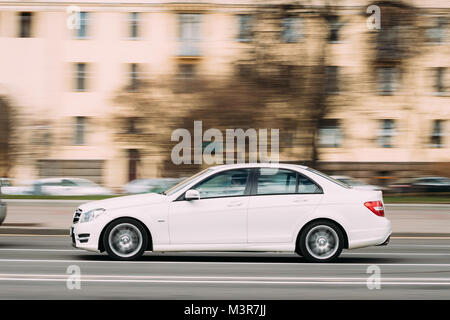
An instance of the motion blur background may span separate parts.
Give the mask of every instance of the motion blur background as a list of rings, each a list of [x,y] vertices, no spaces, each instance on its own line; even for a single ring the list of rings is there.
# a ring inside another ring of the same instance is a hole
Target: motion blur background
[[[311,165],[330,174],[352,176],[384,187],[405,177],[450,176],[450,30],[450,1],[444,0],[368,1],[364,0],[258,1],[251,0],[141,1],[92,0],[76,1],[47,0],[34,3],[29,1],[0,0],[0,177],[14,178],[17,185],[41,177],[71,177],[86,178],[116,191],[129,181],[140,178],[181,177],[197,172],[203,165],[173,165],[170,152],[177,142],[171,142],[171,133],[178,128],[193,130],[194,119],[203,121],[203,129],[275,128],[280,130],[280,161]],[[370,30],[367,25],[369,5],[380,7],[381,29]],[[69,6],[78,6],[80,26],[76,29],[68,28],[68,22],[72,17]]]

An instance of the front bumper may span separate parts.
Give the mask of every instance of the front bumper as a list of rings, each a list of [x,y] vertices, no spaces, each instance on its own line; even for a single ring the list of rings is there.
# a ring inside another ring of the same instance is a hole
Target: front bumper
[[[74,223],[70,229],[70,237],[73,247],[86,250],[95,252],[99,252],[99,237],[95,227],[90,224],[92,223]]]

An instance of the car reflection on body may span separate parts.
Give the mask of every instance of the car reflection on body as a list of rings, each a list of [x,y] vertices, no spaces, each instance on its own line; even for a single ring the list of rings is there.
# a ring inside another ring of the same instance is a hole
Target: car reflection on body
[[[218,166],[206,169],[187,179],[160,194],[144,194],[127,196],[91,202],[82,205],[76,210],[70,232],[73,245],[78,248],[99,252],[106,251],[110,257],[120,260],[130,260],[138,258],[146,251],[272,251],[295,252],[313,262],[327,262],[335,260],[343,250],[388,243],[391,231],[390,221],[384,217],[384,207],[381,191],[368,191],[354,189],[316,170],[299,165],[277,164],[260,164],[239,164]]]

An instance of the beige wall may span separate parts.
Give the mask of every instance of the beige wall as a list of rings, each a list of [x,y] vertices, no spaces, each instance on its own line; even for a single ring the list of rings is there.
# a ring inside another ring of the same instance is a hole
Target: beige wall
[[[177,72],[177,12],[202,12],[202,55],[199,59],[199,72],[210,75],[231,73],[230,63],[245,49],[246,45],[235,41],[237,29],[236,13],[247,12],[256,1],[195,1],[205,5],[177,4],[171,1],[143,1],[137,6],[134,1],[109,1],[104,6],[95,1],[65,2],[51,0],[37,4],[18,1],[0,1],[0,93],[8,95],[21,110],[31,118],[51,120],[53,135],[60,138],[46,153],[47,159],[105,159],[104,183],[115,188],[127,181],[126,146],[119,146],[113,142],[111,123],[108,119],[114,105],[111,98],[127,82],[127,63],[142,63],[146,76],[156,80],[161,75]],[[396,96],[380,96],[371,94],[370,81],[359,81],[370,76],[367,62],[361,53],[366,49],[367,33],[364,16],[360,13],[369,1],[346,0],[339,4],[351,6],[344,11],[351,22],[342,29],[343,42],[330,46],[327,64],[340,66],[352,85],[350,91],[343,92],[337,99],[352,100],[346,105],[338,108],[328,117],[342,119],[344,134],[342,148],[321,148],[321,159],[325,161],[378,161],[383,162],[450,161],[450,96],[433,96],[429,67],[444,66],[450,68],[450,35],[445,44],[434,46],[411,62],[411,71]],[[75,40],[66,25],[66,6],[74,4],[91,13],[89,26],[90,38],[85,40]],[[377,120],[387,118],[398,119],[398,129],[394,149],[376,148],[375,137],[379,124]],[[446,119],[445,149],[431,149],[426,146],[432,119]],[[74,92],[72,75],[75,62],[89,62],[90,77],[87,92]],[[31,11],[35,13],[32,38],[17,38],[17,11]],[[89,117],[86,146],[73,146],[73,121],[76,116]],[[127,40],[127,12],[141,12],[141,40]],[[445,0],[409,1],[418,6],[450,15],[450,3]],[[31,164],[21,164],[16,167],[13,174],[19,179],[27,179],[38,174]],[[161,161],[156,155],[142,172],[147,176],[159,175],[156,165]],[[285,156],[285,160],[303,160],[300,150]],[[299,45],[307,47],[313,39],[306,23],[306,39]]]

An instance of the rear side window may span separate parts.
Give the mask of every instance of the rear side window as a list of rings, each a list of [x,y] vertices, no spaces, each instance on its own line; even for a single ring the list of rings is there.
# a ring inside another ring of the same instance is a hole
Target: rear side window
[[[296,193],[296,173],[292,171],[288,170],[284,170],[275,168],[262,168],[259,173],[257,187],[257,194],[279,194]]]
[[[322,193],[321,188],[310,179],[290,170],[274,168],[261,168],[257,177],[257,182],[256,195],[283,194],[294,194],[298,193],[303,194],[309,194]]]

